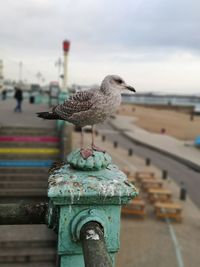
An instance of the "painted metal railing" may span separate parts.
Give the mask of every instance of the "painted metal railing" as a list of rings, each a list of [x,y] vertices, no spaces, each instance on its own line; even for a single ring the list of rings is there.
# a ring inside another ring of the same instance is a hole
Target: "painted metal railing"
[[[103,229],[98,223],[92,221],[87,223],[82,227],[81,232],[81,244],[82,244],[85,266],[90,267],[112,267],[112,262],[108,252],[106,246]],[[44,202],[32,202],[22,201],[19,203],[0,204],[0,225],[12,225],[35,224],[47,224],[48,208],[48,203]]]
[[[60,258],[59,267],[83,267],[84,265],[88,267],[110,267],[114,266],[114,258],[119,248],[119,240],[120,222],[121,206],[135,197],[138,193],[134,186],[128,182],[125,174],[119,170],[117,166],[113,165],[111,157],[106,153],[97,151],[93,151],[93,156],[87,159],[82,158],[79,150],[71,152],[67,158],[67,163],[55,165],[57,166],[51,169],[49,176],[48,196],[49,200],[48,204],[44,202],[35,203],[23,201],[19,203],[0,204],[0,224],[46,224],[58,235],[58,254]],[[61,141],[62,158],[66,160],[66,153],[68,154],[71,149],[68,145],[71,143],[69,130],[66,134],[66,124],[62,122],[58,122],[58,129]]]

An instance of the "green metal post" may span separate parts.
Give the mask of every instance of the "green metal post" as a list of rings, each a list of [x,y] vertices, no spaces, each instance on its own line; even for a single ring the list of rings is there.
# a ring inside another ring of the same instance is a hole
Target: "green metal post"
[[[125,174],[118,169],[119,168],[111,163],[111,157],[106,153],[94,151],[92,156],[85,160],[80,156],[80,149],[72,152],[67,158],[67,164],[51,172],[49,179],[49,187],[48,192],[49,202],[48,221],[49,227],[53,229],[58,235],[58,253],[60,256],[60,267],[84,267],[84,259],[87,267],[99,266],[98,262],[101,258],[106,264],[102,266],[114,266],[114,257],[119,248],[120,222],[121,205],[126,203],[138,194],[134,186],[128,182]],[[89,231],[88,227],[95,222],[97,226]],[[89,243],[90,233],[92,237]],[[91,244],[95,245],[92,250]],[[93,257],[90,259],[87,257]]]

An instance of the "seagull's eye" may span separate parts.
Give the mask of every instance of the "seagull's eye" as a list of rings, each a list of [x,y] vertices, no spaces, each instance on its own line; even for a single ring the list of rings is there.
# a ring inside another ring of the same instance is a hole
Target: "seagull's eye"
[[[118,84],[122,84],[123,82],[121,79],[117,79],[115,80]]]

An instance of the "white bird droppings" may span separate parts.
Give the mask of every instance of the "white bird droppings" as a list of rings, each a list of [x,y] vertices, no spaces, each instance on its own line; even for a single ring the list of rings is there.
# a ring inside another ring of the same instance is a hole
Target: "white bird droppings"
[[[88,239],[95,240],[99,240],[100,239],[99,235],[95,233],[95,231],[91,229],[92,230],[88,230],[87,233],[86,237],[87,241]]]

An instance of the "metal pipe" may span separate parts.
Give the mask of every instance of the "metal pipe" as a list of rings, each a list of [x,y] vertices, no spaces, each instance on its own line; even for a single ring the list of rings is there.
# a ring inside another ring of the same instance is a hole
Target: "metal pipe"
[[[26,202],[20,201],[22,202],[16,203],[0,204],[0,225],[27,224],[45,224],[46,222],[46,214],[48,206],[48,203],[42,202]]]
[[[96,222],[89,222],[82,227],[80,236],[81,238],[83,251],[85,266],[90,267],[112,267],[112,261],[110,256],[107,250],[104,238],[104,234],[101,225]]]

